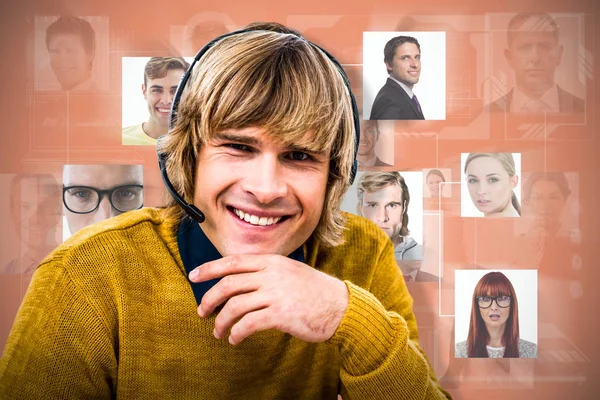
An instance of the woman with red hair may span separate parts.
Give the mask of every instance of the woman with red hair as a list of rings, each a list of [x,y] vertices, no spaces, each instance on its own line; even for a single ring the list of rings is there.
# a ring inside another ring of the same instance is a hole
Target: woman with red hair
[[[500,272],[490,272],[481,278],[474,289],[468,337],[466,341],[461,342],[456,345],[455,358],[532,358],[537,357],[537,345],[519,338],[519,329],[518,303],[515,290],[508,278]]]

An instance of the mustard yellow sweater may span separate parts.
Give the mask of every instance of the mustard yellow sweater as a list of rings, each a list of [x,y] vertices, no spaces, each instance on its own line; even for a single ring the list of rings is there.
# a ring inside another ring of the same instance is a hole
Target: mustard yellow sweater
[[[304,247],[306,263],[345,281],[350,293],[348,309],[337,331],[329,341],[319,344],[307,343],[275,330],[264,331],[251,336],[236,347],[213,337],[214,318],[200,318],[197,314],[197,305],[179,254],[176,235],[178,221],[166,219],[162,210],[141,209],[84,229],[60,246],[38,267],[15,322],[0,363],[0,398],[5,399],[277,399],[336,399],[339,390],[344,399],[433,399],[450,397],[440,387],[418,343],[417,326],[412,310],[412,301],[395,261],[392,245],[383,232],[367,220],[349,215],[345,245],[327,250],[310,240]]]

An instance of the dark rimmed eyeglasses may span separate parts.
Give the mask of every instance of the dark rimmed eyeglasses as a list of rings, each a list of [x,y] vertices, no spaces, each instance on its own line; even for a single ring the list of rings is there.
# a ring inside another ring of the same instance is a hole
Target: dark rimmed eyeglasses
[[[491,307],[492,303],[495,301],[498,307],[502,308],[506,308],[510,306],[511,302],[511,296],[498,296],[494,297],[490,296],[476,296],[479,308],[487,308]]]
[[[85,214],[94,212],[99,206],[104,196],[108,196],[111,206],[116,210],[120,212],[125,212],[141,208],[143,205],[143,185],[123,185],[106,190],[101,190],[93,187],[85,186],[69,186],[63,187],[63,202],[65,206],[70,212],[78,214]]]

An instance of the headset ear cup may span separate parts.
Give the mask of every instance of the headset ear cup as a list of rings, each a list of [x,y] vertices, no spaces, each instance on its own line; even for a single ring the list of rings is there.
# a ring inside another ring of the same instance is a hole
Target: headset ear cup
[[[350,180],[349,184],[352,185],[356,177],[358,168],[358,162],[355,155],[351,169],[350,174]]]

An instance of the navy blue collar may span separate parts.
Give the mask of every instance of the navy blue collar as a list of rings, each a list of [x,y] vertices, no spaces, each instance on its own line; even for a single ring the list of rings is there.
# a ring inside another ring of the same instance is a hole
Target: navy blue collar
[[[222,258],[221,254],[217,250],[201,229],[198,223],[188,218],[184,218],[180,224],[177,233],[177,238],[180,255],[187,274],[197,267],[205,263]],[[202,296],[220,280],[214,279],[206,282],[196,283],[190,282],[195,297],[199,306]],[[302,245],[287,257],[303,263],[305,263]]]

